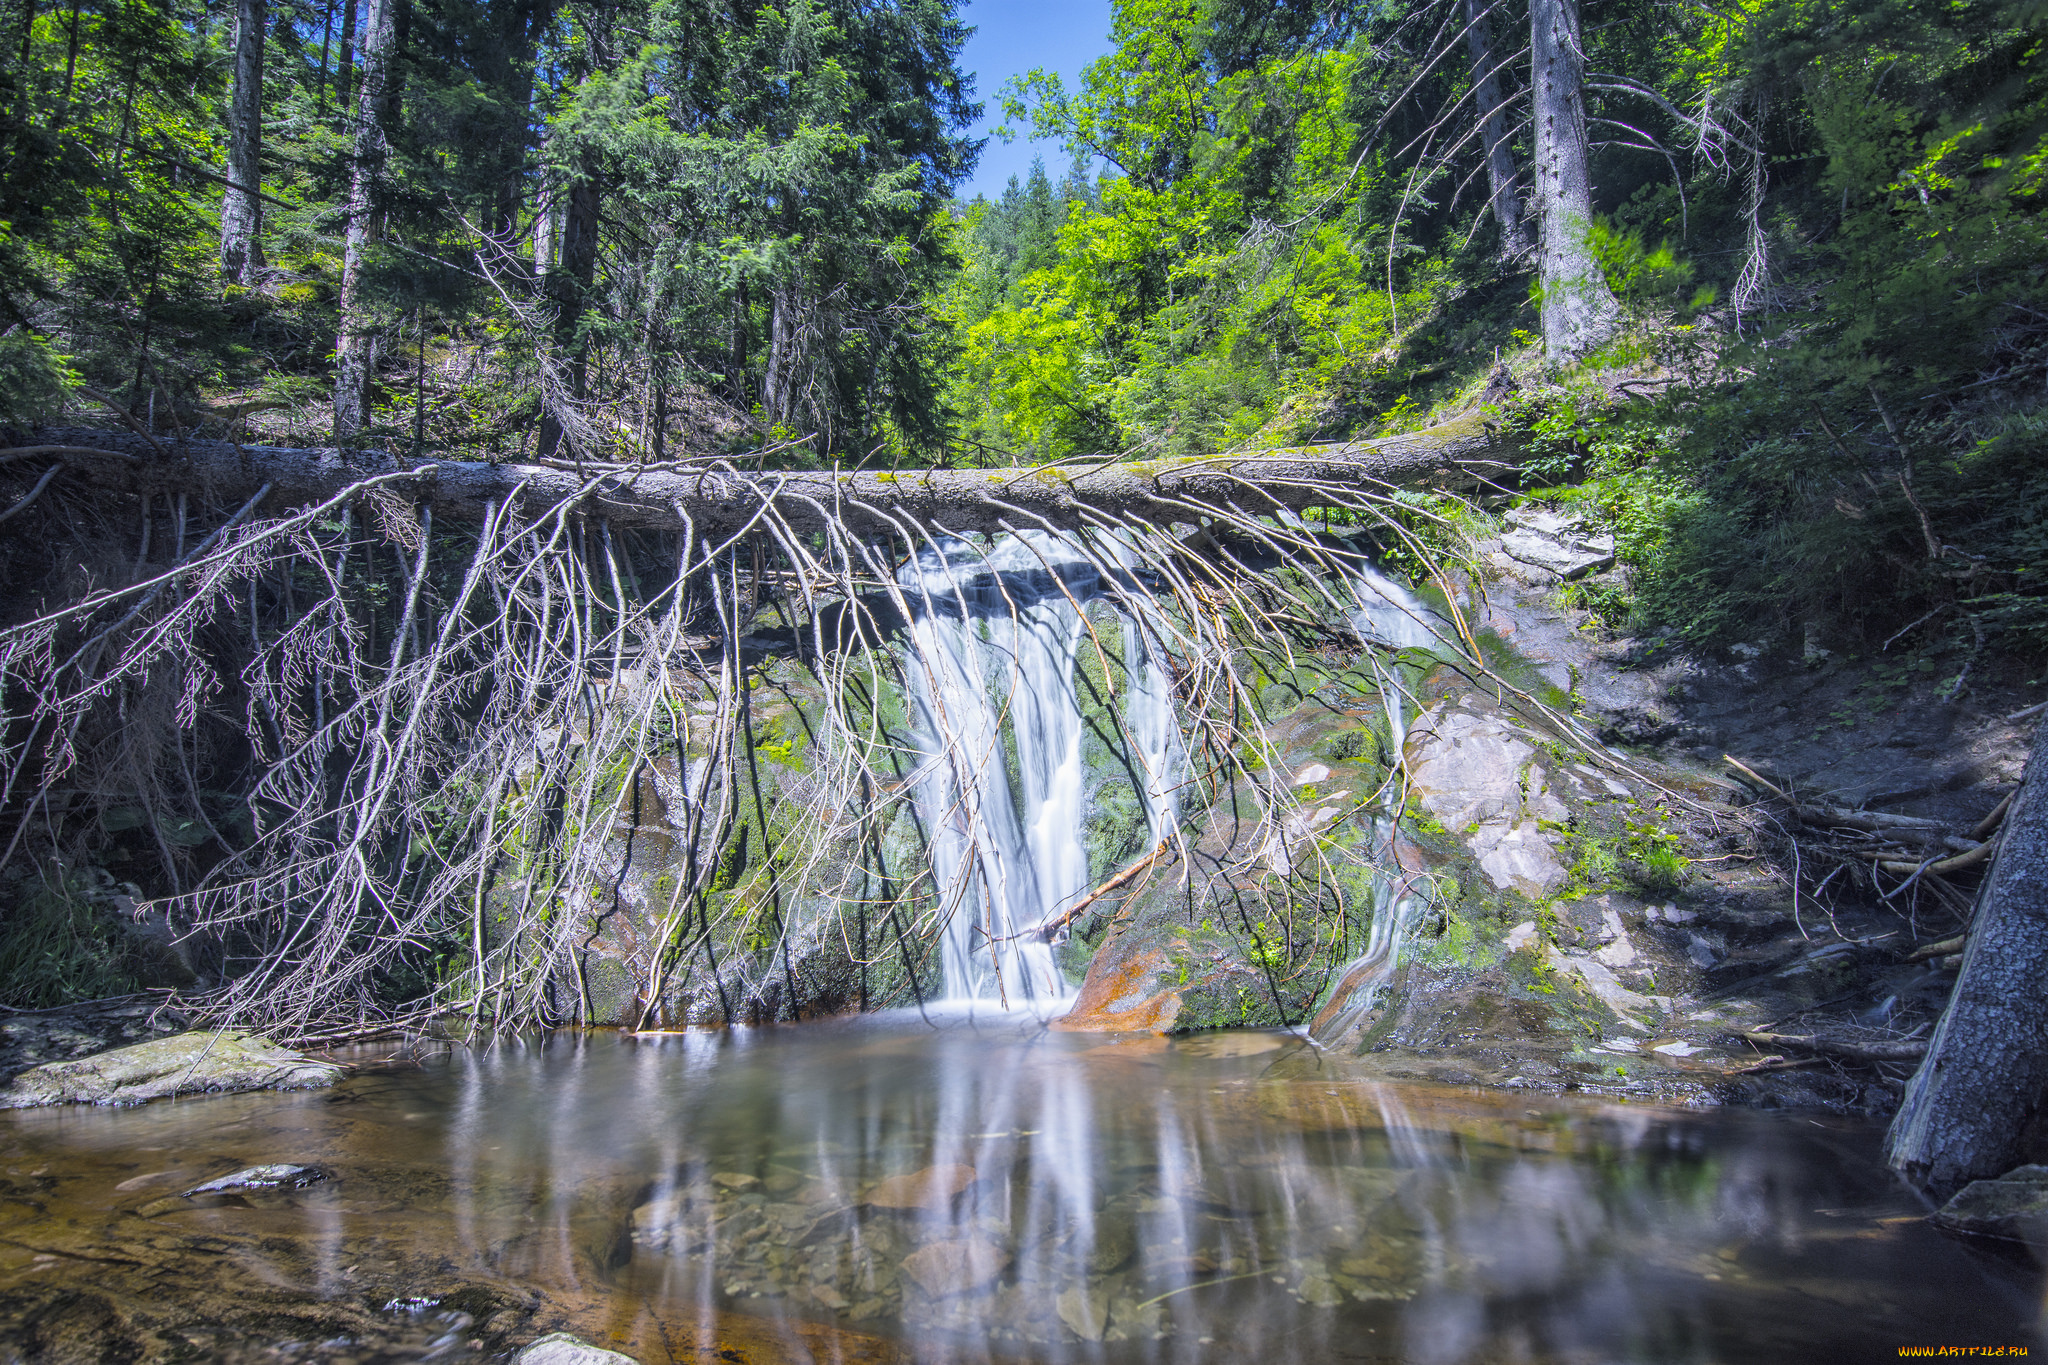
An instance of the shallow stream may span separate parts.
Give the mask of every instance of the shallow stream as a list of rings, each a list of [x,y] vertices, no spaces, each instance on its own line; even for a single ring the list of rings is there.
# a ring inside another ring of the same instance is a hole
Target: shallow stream
[[[367,1067],[332,1091],[216,1097],[121,1111],[69,1109],[0,1115],[0,1359],[483,1359],[561,1327],[644,1361],[1806,1361],[1898,1359],[1900,1346],[2034,1344],[2040,1285],[2035,1271],[1944,1239],[1880,1166],[1876,1124],[1377,1081],[1278,1032],[1167,1038],[1061,1034],[1020,1016],[906,1014],[791,1027],[649,1036],[567,1035]],[[302,1188],[181,1197],[193,1185],[263,1162],[314,1165],[328,1177]]]

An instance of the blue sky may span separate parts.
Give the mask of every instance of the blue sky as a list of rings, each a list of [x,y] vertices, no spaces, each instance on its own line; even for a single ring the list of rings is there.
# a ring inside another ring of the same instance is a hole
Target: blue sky
[[[1076,89],[1081,68],[1109,48],[1110,0],[971,0],[963,6],[962,18],[977,29],[962,53],[961,68],[975,75],[976,98],[984,104],[984,118],[971,130],[978,138],[1003,122],[998,96],[1007,79],[1038,67],[1060,72],[1070,90]],[[957,191],[964,200],[978,193],[999,196],[1010,175],[1025,179],[1034,156],[1043,156],[1049,173],[1057,180],[1069,164],[1066,154],[1056,143],[1030,143],[1020,135],[1011,145],[990,139],[973,177]]]

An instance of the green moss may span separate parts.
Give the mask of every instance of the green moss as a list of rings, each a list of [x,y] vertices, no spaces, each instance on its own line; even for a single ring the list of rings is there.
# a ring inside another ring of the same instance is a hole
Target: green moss
[[[810,746],[811,737],[801,718],[790,711],[755,713],[752,726],[756,752],[760,759],[780,767],[791,768],[799,766],[799,755]]]

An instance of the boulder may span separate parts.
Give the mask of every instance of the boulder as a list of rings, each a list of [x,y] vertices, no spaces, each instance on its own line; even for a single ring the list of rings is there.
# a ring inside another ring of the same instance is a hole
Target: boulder
[[[73,1060],[46,1064],[23,1072],[0,1096],[0,1108],[22,1108],[64,1103],[127,1106],[172,1096],[268,1089],[292,1090],[328,1087],[343,1076],[343,1069],[240,1032],[193,1031],[131,1045]]]
[[[621,1353],[591,1345],[568,1333],[553,1333],[529,1344],[512,1356],[512,1365],[639,1365],[634,1359]]]
[[[1955,1194],[1932,1218],[1938,1226],[1960,1233],[2039,1245],[2048,1244],[2048,1166],[2026,1165],[1995,1179],[1974,1181]]]
[[[1614,536],[1588,528],[1582,517],[1532,507],[1509,513],[1507,518],[1512,528],[1501,540],[1502,552],[1512,560],[1567,581],[1614,565],[1616,553]]]

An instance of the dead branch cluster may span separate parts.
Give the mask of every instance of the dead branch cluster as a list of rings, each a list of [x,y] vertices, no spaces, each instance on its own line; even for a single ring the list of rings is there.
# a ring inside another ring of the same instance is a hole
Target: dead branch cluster
[[[1783,831],[1794,852],[1800,894],[1818,899],[1837,880],[1867,890],[1875,899],[1903,913],[1919,937],[1919,912],[1924,903],[1958,926],[1968,926],[1975,887],[1966,885],[1989,867],[2010,797],[1968,830],[1931,818],[1868,810],[1851,810],[1826,803],[1803,800],[1736,758],[1724,755],[1724,761],[1762,794],[1776,802]],[[1944,959],[1951,954],[1920,954]]]
[[[1279,485],[1225,462],[1177,483],[1155,481],[1135,508],[1067,499],[1060,519],[985,477],[965,526],[931,507],[832,489],[831,501],[713,460],[676,468],[662,525],[609,516],[621,470],[498,472],[481,502],[448,504],[448,483],[395,467],[290,474],[286,511],[262,461],[244,461],[237,498],[219,499],[223,479],[198,480],[190,497],[120,474],[138,452],[120,452],[91,483],[44,477],[13,509],[10,596],[26,606],[0,632],[0,865],[19,883],[61,859],[90,862],[120,840],[146,910],[170,922],[196,973],[186,1001],[204,1017],[305,1037],[444,1008],[499,1028],[591,1018],[578,950],[618,892],[617,831],[647,822],[650,801],[681,855],[636,985],[647,1018],[699,967],[716,975],[719,943],[788,944],[801,906],[897,916],[910,941],[928,942],[963,894],[882,859],[885,835],[914,797],[921,764],[988,762],[942,715],[935,735],[909,736],[874,702],[923,661],[881,629],[845,631],[880,595],[901,621],[941,609],[931,576],[898,576],[918,553],[985,554],[989,534],[1045,533],[1097,571],[1105,595],[1170,670],[1184,729],[1189,792],[1250,791],[1274,839],[1305,824],[1293,786],[1270,772],[1257,692],[1274,669],[1294,667],[1357,608],[1350,581],[1371,547],[1309,528],[1295,508],[1331,507],[1428,556],[1387,489],[1309,461]],[[772,817],[753,762],[762,619],[775,620],[825,703],[802,717],[811,732],[805,780],[778,788]],[[1334,856],[1312,839],[1285,870],[1277,905],[1323,906]],[[121,439],[65,433],[5,472],[93,456]],[[727,850],[751,825],[768,849],[735,886]],[[1193,859],[1178,828],[1147,861],[1145,876]],[[1302,591],[1277,599],[1264,579],[1275,560],[1297,567]],[[979,628],[997,654],[1018,616],[1013,603]],[[965,802],[908,823],[979,818]],[[709,516],[686,492],[722,490]]]

